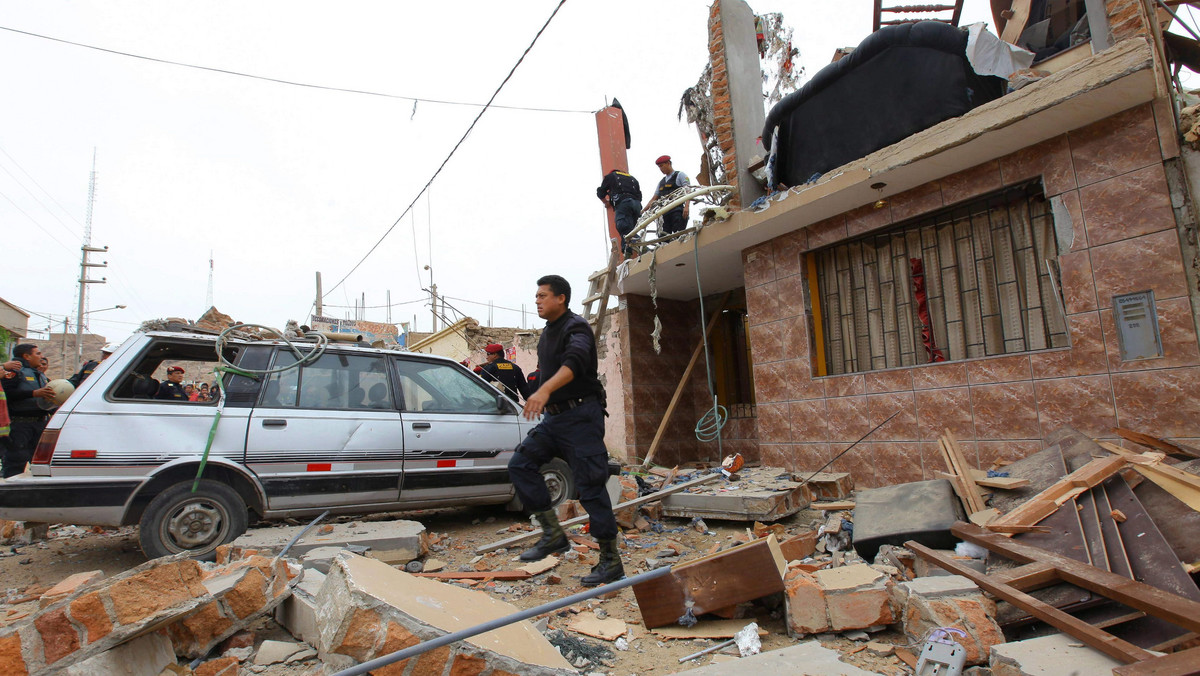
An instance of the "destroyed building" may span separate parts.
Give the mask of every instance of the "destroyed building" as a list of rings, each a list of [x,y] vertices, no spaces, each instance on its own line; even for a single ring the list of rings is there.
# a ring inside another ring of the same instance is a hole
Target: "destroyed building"
[[[766,465],[813,470],[895,413],[895,417],[836,465],[864,488],[934,478],[941,467],[935,439],[947,429],[957,436],[972,465],[983,468],[1038,452],[1046,435],[1065,424],[1103,440],[1118,426],[1147,430],[1163,438],[1200,440],[1200,350],[1197,345],[1197,261],[1193,196],[1200,187],[1194,152],[1180,145],[1179,105],[1163,36],[1171,17],[1150,2],[1111,0],[1079,20],[1092,36],[1013,75],[994,99],[951,114],[885,145],[798,180],[777,174],[784,189],[766,197],[749,169],[768,155],[771,136],[803,112],[763,111],[752,12],[743,2],[716,1],[709,21],[714,128],[732,198],[725,207],[732,213],[627,262],[620,299],[626,456],[665,464],[718,458],[717,445],[697,441],[693,426],[712,408],[703,361],[689,372],[676,405],[670,402],[702,333],[700,293],[708,316],[717,316],[709,343],[717,401],[728,410],[722,448]],[[900,51],[877,46],[850,68],[838,63],[811,79],[857,108],[843,113],[865,125],[898,115],[902,101],[880,99],[870,70],[886,73]],[[778,169],[793,146],[811,155],[821,143],[851,145],[823,130],[806,138],[801,125],[786,148],[771,148]],[[837,114],[837,100],[823,102],[825,114]],[[998,33],[1007,36],[1005,17],[997,12]],[[660,323],[659,355],[650,336]]]

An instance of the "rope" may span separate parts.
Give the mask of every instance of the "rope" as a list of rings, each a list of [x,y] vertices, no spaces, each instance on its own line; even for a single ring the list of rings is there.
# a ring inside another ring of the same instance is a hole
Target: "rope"
[[[317,332],[306,334],[316,339],[316,345],[305,354],[283,333],[272,327],[255,324],[236,324],[225,329],[219,334],[215,343],[215,349],[219,362],[213,369],[214,383],[222,383],[222,373],[230,373],[258,380],[261,376],[279,373],[313,363],[323,355],[328,343],[327,337]],[[272,369],[247,369],[236,366],[227,360],[223,354],[225,345],[230,334],[235,331],[247,327],[259,328],[273,334],[286,343],[296,357],[295,363]],[[206,467],[219,422],[222,416],[227,397],[226,387],[221,386],[218,404],[198,469],[191,488],[192,493],[197,492],[203,472]]]
[[[714,381],[709,352],[707,326],[707,314],[705,309],[699,269],[698,248],[699,235],[693,237],[694,249],[694,263],[699,301],[706,371],[706,378],[709,391],[713,404],[712,408],[699,419],[694,430],[696,438],[702,442],[710,442],[716,439],[718,446],[718,460],[723,456],[723,452],[720,432],[725,425],[728,418],[727,408],[719,405],[714,386]]]

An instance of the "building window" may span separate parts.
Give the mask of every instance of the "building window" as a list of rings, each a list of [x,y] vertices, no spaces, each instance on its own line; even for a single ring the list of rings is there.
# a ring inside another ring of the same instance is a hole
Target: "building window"
[[[1051,211],[1039,181],[1011,188],[886,230],[811,253],[810,283],[814,306],[814,337],[824,349],[818,352],[818,374],[832,375],[1064,347],[1068,338],[1055,265],[1058,251]]]

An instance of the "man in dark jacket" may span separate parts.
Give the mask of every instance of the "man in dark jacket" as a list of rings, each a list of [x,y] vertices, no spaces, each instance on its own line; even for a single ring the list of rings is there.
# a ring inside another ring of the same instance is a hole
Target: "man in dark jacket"
[[[562,457],[570,466],[578,489],[580,502],[590,516],[590,531],[600,545],[599,563],[580,582],[586,586],[594,586],[620,579],[624,572],[617,544],[617,525],[607,490],[608,458],[604,440],[605,392],[598,376],[598,358],[592,329],[583,318],[569,310],[570,284],[560,276],[548,275],[539,279],[536,303],[539,316],[548,321],[538,344],[539,365],[545,377],[537,390],[526,399],[523,416],[531,420],[544,413],[544,418],[527,436],[511,458],[508,467],[514,487],[523,505],[535,514],[544,532],[539,542],[520,556],[523,561],[535,561],[569,548],[569,542],[556,517],[540,468],[554,457]]]
[[[39,439],[49,417],[48,409],[53,407],[54,390],[47,386],[48,378],[40,371],[44,358],[39,348],[32,344],[20,344],[14,349],[13,356],[21,365],[15,377],[4,379],[3,384],[11,420],[10,440],[2,459],[2,476],[6,478],[22,473],[32,457]]]
[[[101,363],[109,357],[114,352],[115,348],[112,343],[104,345],[101,349],[101,358],[99,361],[93,360],[89,360],[81,367],[79,371],[67,379],[73,386],[77,389],[83,381],[87,379]]]
[[[189,401],[185,388],[182,383],[185,371],[181,366],[170,366],[167,370],[167,381],[162,382],[154,399],[186,402]]]
[[[603,178],[601,185],[597,189],[597,197],[614,210],[617,230],[621,237],[622,251],[627,254],[631,253],[626,238],[636,226],[641,209],[641,193],[638,181],[624,170],[614,169]]]
[[[528,398],[530,391],[524,374],[520,367],[503,357],[504,349],[502,345],[494,343],[487,345],[484,349],[487,356],[487,363],[483,365],[480,374],[483,379],[492,382],[499,382],[504,392],[515,401],[519,401],[523,401]]]

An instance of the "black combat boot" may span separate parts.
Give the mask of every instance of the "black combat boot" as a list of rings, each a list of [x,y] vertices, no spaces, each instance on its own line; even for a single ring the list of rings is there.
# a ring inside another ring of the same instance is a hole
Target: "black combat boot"
[[[538,561],[548,556],[569,550],[570,545],[554,511],[549,509],[548,511],[535,513],[543,532],[542,536],[535,546],[527,550],[520,555],[520,561]]]
[[[585,586],[595,586],[619,580],[625,576],[616,538],[608,540],[598,540],[600,547],[599,561],[592,569],[590,573],[581,579],[581,584]]]

